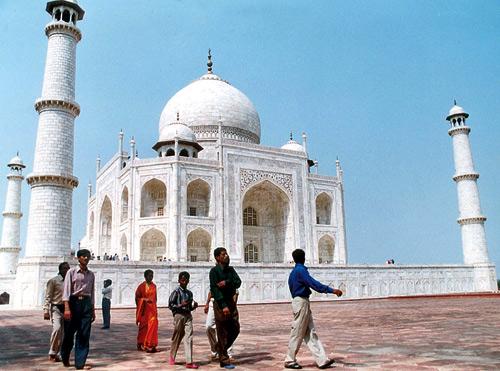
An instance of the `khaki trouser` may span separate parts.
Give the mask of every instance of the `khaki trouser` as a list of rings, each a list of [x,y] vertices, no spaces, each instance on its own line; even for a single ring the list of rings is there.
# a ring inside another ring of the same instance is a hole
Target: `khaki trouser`
[[[50,339],[50,344],[49,355],[59,355],[60,353],[64,330],[64,323],[63,312],[59,307],[55,305],[50,305],[50,316],[52,324],[52,331]]]
[[[185,353],[186,363],[192,363],[193,334],[192,318],[192,314],[178,314],[180,313],[174,315],[174,331],[172,337],[172,343],[170,351],[170,356],[175,359],[178,349],[182,340],[184,339],[184,349]]]
[[[210,300],[209,307],[209,308],[206,319],[206,332],[210,345],[211,351],[212,353],[216,353],[218,352],[216,330],[215,319],[212,300],[211,302]]]
[[[314,324],[311,310],[310,309],[310,303],[308,298],[296,297],[292,301],[292,307],[294,316],[287,353],[285,360],[285,365],[296,362],[296,355],[298,352],[303,340],[307,344],[318,366],[321,366],[327,363],[329,359],[326,355],[324,348],[317,335]]]

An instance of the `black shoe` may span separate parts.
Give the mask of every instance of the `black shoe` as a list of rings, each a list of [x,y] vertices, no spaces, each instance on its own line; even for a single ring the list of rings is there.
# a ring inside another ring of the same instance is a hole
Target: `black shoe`
[[[104,326],[100,328],[103,329],[108,329],[111,327],[107,326],[108,327]]]
[[[69,360],[66,360],[62,359],[62,363],[64,367],[70,367],[70,363]]]
[[[317,367],[320,369],[325,369],[330,368],[330,367],[334,362],[335,364],[335,360],[333,359],[329,359],[326,363],[320,366]]]
[[[300,365],[296,362],[293,363],[285,364],[284,368],[295,369],[302,369],[302,366]]]

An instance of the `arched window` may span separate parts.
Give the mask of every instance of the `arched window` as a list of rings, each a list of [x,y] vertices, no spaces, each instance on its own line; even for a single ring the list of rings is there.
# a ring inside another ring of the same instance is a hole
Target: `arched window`
[[[209,216],[210,202],[210,185],[206,182],[200,179],[196,179],[188,184],[187,191],[187,215],[192,216],[207,217]]]
[[[189,153],[188,153],[187,149],[182,149],[179,154],[179,156],[188,157],[189,157]]]
[[[123,234],[121,238],[120,243],[122,259],[123,259],[124,256],[128,254],[127,251],[127,239],[125,234]]]
[[[327,235],[325,235],[319,240],[318,245],[318,251],[319,259],[318,259],[320,264],[331,263],[333,263],[334,257],[334,252],[335,244],[334,240],[331,236]]]
[[[76,24],[76,17],[75,13],[73,13],[71,19],[72,19],[72,23],[75,24]]]
[[[244,259],[246,263],[255,263],[259,262],[259,252],[257,246],[256,247],[253,243],[249,243],[251,244],[246,245],[244,251]]]
[[[253,226],[257,226],[257,213],[255,209],[251,207],[248,207],[244,209],[243,214],[243,225]]]
[[[128,188],[126,187],[125,186],[122,193],[121,202],[121,216],[120,220],[122,223],[126,221],[128,217]]]
[[[187,238],[187,257],[188,261],[195,262],[199,262],[201,261],[206,262],[210,261],[211,239],[210,234],[206,231],[200,228],[190,232]]]
[[[105,252],[109,254],[111,250],[112,223],[112,205],[110,199],[106,196],[103,203],[101,208],[100,219],[100,254],[104,254]]]
[[[68,10],[64,10],[62,18],[64,22],[69,22],[70,20],[70,12]]]
[[[330,196],[325,193],[322,193],[316,197],[316,224],[330,225],[331,223],[332,204],[332,200]]]
[[[61,11],[58,9],[55,13],[55,19],[58,21],[62,20],[61,19]]]
[[[164,234],[160,231],[153,228],[144,233],[140,240],[141,254],[141,261],[157,261],[162,258],[166,255],[166,238]]]
[[[90,216],[89,225],[89,230],[88,232],[89,236],[89,240],[93,240],[94,236],[94,212],[92,212]]]
[[[157,179],[153,179],[144,184],[141,193],[141,217],[145,217],[164,216],[164,208],[166,204],[166,188],[164,183]]]
[[[174,156],[175,154],[175,153],[174,149],[170,148],[169,148],[166,153],[166,156]]]

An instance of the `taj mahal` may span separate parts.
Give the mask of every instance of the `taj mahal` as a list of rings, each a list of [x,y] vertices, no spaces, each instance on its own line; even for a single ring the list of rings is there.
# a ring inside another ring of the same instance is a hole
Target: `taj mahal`
[[[307,133],[292,137],[280,147],[261,146],[261,124],[258,112],[248,97],[218,74],[209,50],[206,68],[200,63],[200,76],[180,90],[168,100],[160,115],[157,138],[151,138],[151,154],[138,158],[134,139],[124,144],[124,133],[117,128],[116,154],[106,161],[97,160],[95,186],[89,183],[86,232],[80,241],[80,248],[88,248],[96,258],[89,265],[96,275],[96,283],[111,277],[114,287],[113,306],[134,306],[133,293],[145,269],[154,269],[160,304],[168,302],[168,294],[177,284],[178,271],[188,269],[191,274],[191,289],[196,297],[205,297],[209,286],[207,275],[213,264],[213,249],[225,246],[243,282],[239,299],[244,303],[290,301],[287,283],[292,251],[299,247],[305,250],[309,269],[319,280],[344,290],[346,298],[496,291],[495,267],[489,258],[477,182],[479,175],[475,170],[469,143],[468,113],[455,103],[447,116],[455,163],[454,181],[457,187],[460,213],[458,220],[462,236],[463,264],[433,265],[355,265],[348,262],[345,212],[343,170],[337,158],[335,177],[318,174],[316,163],[308,157]],[[25,177],[31,191],[24,258],[20,256],[21,190],[25,166],[19,155],[10,160],[0,251],[0,291],[10,294],[10,305],[17,308],[39,307],[43,302],[45,282],[54,275],[61,260],[71,261],[72,194],[79,181],[73,173],[75,133],[74,126],[81,109],[75,98],[76,50],[83,33],[77,26],[86,14],[76,0],[47,1],[46,10],[51,18],[45,29],[48,43],[41,97],[34,102],[39,119],[33,166]],[[120,256],[118,261],[108,261],[103,256]],[[315,294],[318,300],[326,299],[325,295]],[[194,76],[185,76],[187,82]]]

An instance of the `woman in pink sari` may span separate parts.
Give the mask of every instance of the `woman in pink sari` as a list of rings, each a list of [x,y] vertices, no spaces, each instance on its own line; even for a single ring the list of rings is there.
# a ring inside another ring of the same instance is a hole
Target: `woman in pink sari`
[[[135,293],[136,308],[136,325],[139,326],[137,340],[137,349],[152,353],[156,352],[156,348],[158,344],[158,327],[157,302],[157,298],[156,285],[152,282],[153,278],[153,271],[148,269],[144,273],[145,281],[138,286]]]

